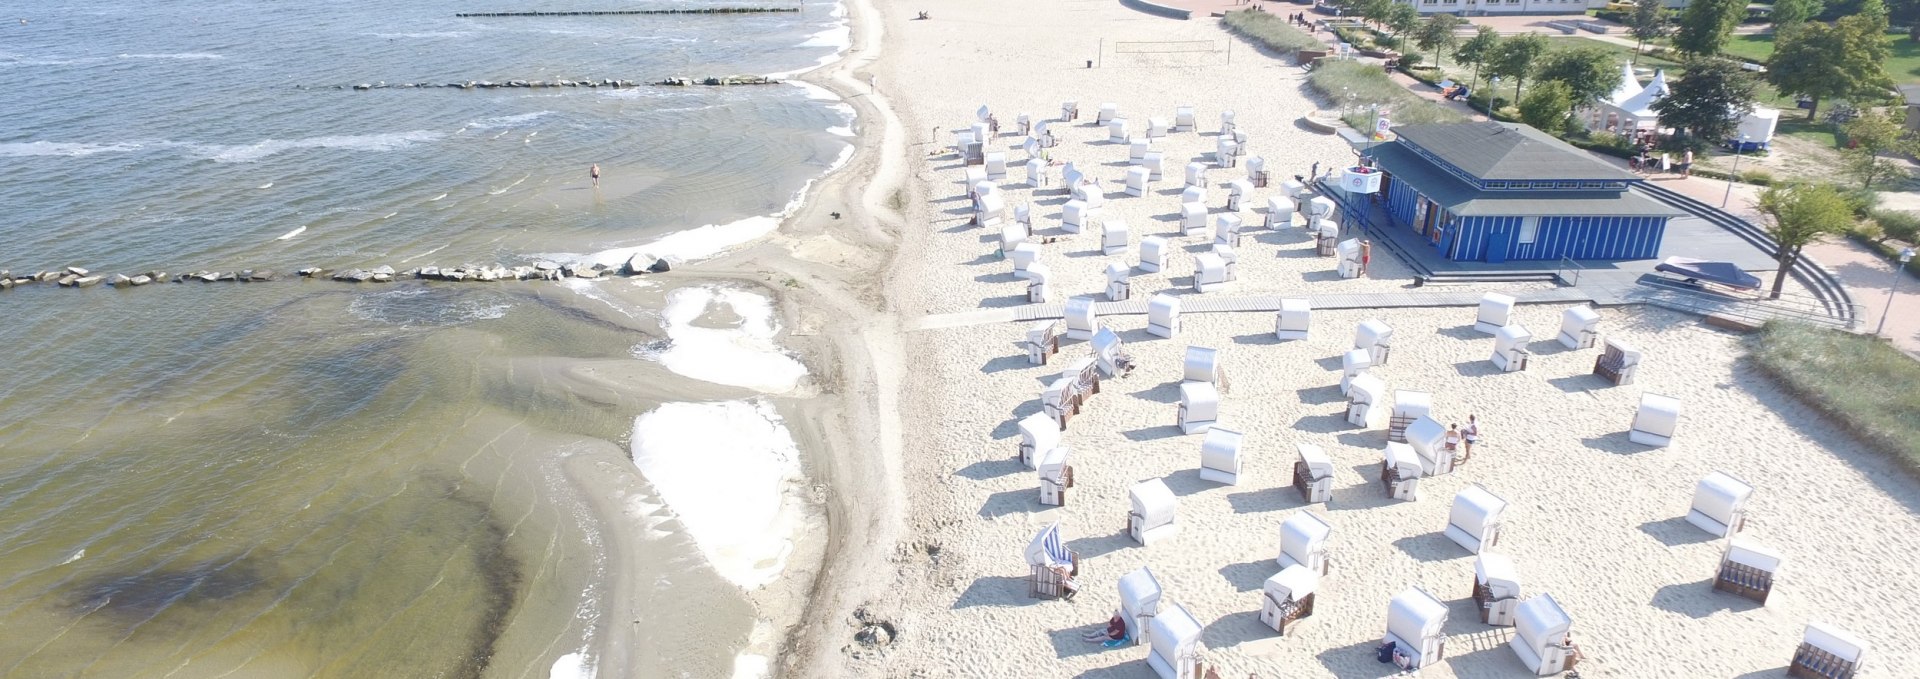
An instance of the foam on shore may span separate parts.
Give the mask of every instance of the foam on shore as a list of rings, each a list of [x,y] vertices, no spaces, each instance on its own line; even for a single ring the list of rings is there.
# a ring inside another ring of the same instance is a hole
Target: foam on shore
[[[699,380],[775,394],[792,391],[807,373],[806,367],[779,347],[773,340],[779,329],[770,298],[747,290],[714,286],[678,288],[670,294],[666,308],[661,313],[661,321],[671,343],[663,349],[644,349],[641,356],[659,361],[674,373]],[[737,326],[730,328],[699,327],[694,322],[716,304],[726,304],[741,320]]]
[[[797,445],[776,409],[764,400],[703,403],[669,402],[636,418],[632,434],[631,455],[636,468],[654,487],[719,574],[745,589],[762,587],[780,576],[792,547],[792,536],[799,523],[801,469]]]

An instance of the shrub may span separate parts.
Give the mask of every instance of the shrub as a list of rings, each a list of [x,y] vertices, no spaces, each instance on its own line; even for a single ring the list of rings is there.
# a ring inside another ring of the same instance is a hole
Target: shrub
[[[1374,40],[1375,46],[1389,50],[1399,50],[1402,46],[1402,41],[1398,36],[1385,35],[1377,36]]]
[[[1878,205],[1879,197],[1877,193],[1871,190],[1857,187],[1840,188],[1842,195],[1855,215],[1859,217],[1868,217]]]
[[[1884,230],[1878,222],[1872,219],[1858,220],[1848,231],[1847,235],[1855,239],[1870,242],[1880,242],[1886,238]]]
[[[1319,40],[1293,26],[1280,16],[1270,12],[1244,10],[1225,13],[1222,23],[1231,31],[1272,51],[1288,54],[1304,49],[1320,49],[1324,46]]]
[[[1890,238],[1908,243],[1920,243],[1920,214],[1910,212],[1886,209],[1872,209],[1869,213],[1872,222],[1878,225],[1882,233],[1882,238]]]
[[[1761,186],[1769,186],[1776,182],[1771,173],[1761,169],[1754,169],[1739,173],[1739,181],[1741,181]]]
[[[1376,65],[1346,60],[1324,60],[1313,70],[1308,79],[1309,86],[1317,93],[1338,107],[1355,107],[1346,111],[1343,120],[1356,129],[1367,129],[1374,117],[1367,107],[1373,105],[1392,107],[1394,122],[1416,124],[1462,122],[1462,116],[1438,104],[1421,98],[1391,80],[1383,70]]]
[[[1807,405],[1839,421],[1844,429],[1879,451],[1889,455],[1911,472],[1920,472],[1920,361],[1915,361],[1877,338],[1789,323],[1773,321],[1751,339],[1750,355],[1761,370],[1780,382]]]
[[[1422,55],[1418,53],[1408,53],[1401,56],[1397,59],[1399,67],[1403,70],[1415,68],[1422,62]]]

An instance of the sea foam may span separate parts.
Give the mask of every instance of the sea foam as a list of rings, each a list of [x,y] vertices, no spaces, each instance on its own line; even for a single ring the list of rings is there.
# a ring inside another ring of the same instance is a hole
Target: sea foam
[[[799,524],[801,467],[796,443],[777,411],[763,399],[704,403],[669,402],[636,418],[632,436],[632,460],[641,474],[651,483],[718,573],[747,590],[764,586],[779,577],[791,550],[791,538]]]

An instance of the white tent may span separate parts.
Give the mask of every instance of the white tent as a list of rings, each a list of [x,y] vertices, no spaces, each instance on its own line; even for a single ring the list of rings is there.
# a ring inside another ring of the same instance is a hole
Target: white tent
[[[1147,623],[1158,614],[1163,595],[1163,589],[1157,578],[1148,567],[1141,567],[1121,577],[1118,586],[1122,616],[1127,628],[1127,639],[1137,645],[1145,642]]]
[[[1512,309],[1516,302],[1515,298],[1509,295],[1489,292],[1484,294],[1480,300],[1474,328],[1478,331],[1489,334],[1496,334],[1499,329],[1510,324]]]
[[[1166,119],[1158,117],[1149,117],[1146,133],[1149,138],[1157,138],[1167,136],[1170,127]]]
[[[1149,170],[1149,180],[1157,181],[1164,179],[1165,165],[1165,158],[1164,153],[1157,151],[1150,151],[1136,165]]]
[[[1413,667],[1422,668],[1439,662],[1443,657],[1445,637],[1443,629],[1449,616],[1446,605],[1422,589],[1411,587],[1391,598],[1385,639],[1396,644],[1398,652],[1411,659]]]
[[[1292,515],[1282,523],[1279,530],[1280,545],[1276,562],[1283,569],[1298,565],[1322,576],[1330,571],[1329,540],[1333,527],[1329,521],[1312,511],[1300,511]]]
[[[1744,529],[1745,507],[1754,490],[1752,486],[1737,478],[1720,471],[1715,471],[1702,478],[1697,484],[1690,509],[1685,517],[1688,522],[1718,537],[1727,537]]]
[[[1147,195],[1152,181],[1152,173],[1147,167],[1132,167],[1127,170],[1125,181],[1126,193],[1131,196],[1138,197],[1143,197]]]
[[[1291,200],[1279,197],[1270,197],[1267,201],[1267,210],[1264,225],[1268,229],[1278,230],[1284,227],[1292,225],[1294,209]]]
[[[1024,224],[1017,222],[1002,227],[1001,238],[1001,251],[1004,256],[1008,256],[1020,245],[1026,243],[1030,233]],[[1016,272],[1020,267],[1016,265]]]
[[[1102,222],[1102,253],[1110,256],[1124,254],[1128,246],[1129,234],[1127,225],[1124,221],[1116,219],[1110,219]]]
[[[1478,484],[1470,484],[1457,493],[1450,510],[1448,524],[1443,531],[1444,535],[1470,552],[1477,554],[1497,544],[1508,503]]]
[[[1086,341],[1091,339],[1102,325],[1098,322],[1093,298],[1081,296],[1069,299],[1066,304],[1064,313],[1067,339]]]
[[[1330,500],[1334,472],[1332,460],[1319,446],[1311,444],[1297,444],[1298,458],[1294,466],[1293,482],[1305,502],[1312,503],[1326,502]]]
[[[1190,345],[1185,352],[1183,363],[1183,381],[1207,382],[1217,387],[1225,386],[1225,376],[1222,368],[1220,352],[1216,349]]]
[[[1796,651],[1789,669],[1789,676],[1809,676],[1797,673],[1802,667],[1814,673],[1810,676],[1830,677],[1838,679],[1851,679],[1862,665],[1870,647],[1864,640],[1840,628],[1818,622],[1808,622],[1803,633],[1803,641]]]
[[[1160,679],[1200,679],[1195,673],[1196,659],[1201,650],[1201,635],[1203,628],[1197,619],[1183,607],[1176,603],[1170,603],[1149,622],[1150,653],[1146,661]]]
[[[1129,125],[1127,120],[1123,118],[1113,118],[1105,122],[1109,136],[1109,141],[1121,143],[1127,142],[1129,137]]]
[[[1208,184],[1205,173],[1207,168],[1205,164],[1196,161],[1187,163],[1185,170],[1185,186],[1192,188],[1206,188]],[[1183,197],[1183,201],[1188,200]]]
[[[1204,204],[1200,202],[1182,202],[1180,210],[1180,222],[1183,236],[1193,237],[1205,235],[1207,210]],[[1200,190],[1189,188],[1188,193]]]
[[[1147,329],[1150,334],[1165,338],[1173,338],[1179,331],[1180,302],[1179,298],[1162,293],[1154,296],[1149,300],[1148,315],[1149,324]]]
[[[1311,616],[1313,608],[1313,597],[1319,583],[1320,575],[1306,568],[1298,565],[1284,568],[1263,583],[1263,600],[1259,618],[1263,624],[1284,635],[1288,622]]]
[[[1364,372],[1349,380],[1347,417],[1347,421],[1354,426],[1367,429],[1377,426],[1377,422],[1385,411],[1386,385],[1381,379],[1371,374]]]
[[[1280,308],[1276,313],[1276,338],[1280,340],[1305,340],[1309,339],[1312,310],[1309,300],[1305,298],[1283,298],[1280,303]]]
[[[1108,301],[1116,302],[1130,299],[1130,284],[1129,277],[1131,268],[1121,262],[1115,261],[1108,264],[1105,271],[1107,278],[1106,294]]]
[[[1062,218],[1062,225],[1064,230],[1070,233],[1079,233],[1092,217],[1093,210],[1086,201],[1076,199],[1068,201],[1063,207]]]
[[[1235,212],[1247,206],[1247,202],[1252,198],[1253,186],[1251,182],[1243,178],[1237,178],[1227,182],[1228,192],[1226,208]]]
[[[1781,110],[1762,106],[1754,106],[1752,111],[1741,117],[1733,137],[1728,142],[1739,145],[1740,151],[1749,151],[1768,148],[1773,137],[1781,114]]]
[[[1041,455],[1036,470],[1039,483],[1040,504],[1050,506],[1062,506],[1066,504],[1066,490],[1072,486],[1072,469],[1069,463],[1070,447],[1063,445],[1057,445]]]
[[[1544,594],[1523,601],[1515,612],[1515,633],[1508,644],[1525,667],[1541,677],[1563,673],[1576,652],[1569,639],[1571,619],[1550,595]]]
[[[1397,442],[1389,442],[1383,452],[1382,482],[1389,497],[1400,500],[1413,501],[1418,500],[1418,482],[1423,473],[1423,468],[1416,454],[1409,445]]]
[[[1019,421],[1018,428],[1022,439],[1018,450],[1020,459],[1027,468],[1037,470],[1040,456],[1059,445],[1061,441],[1060,428],[1057,422],[1043,413],[1034,413]]]
[[[1164,266],[1168,243],[1168,239],[1162,236],[1150,236],[1142,239],[1139,248],[1140,252],[1138,268],[1144,272],[1155,273],[1161,271]]]
[[[1176,520],[1177,498],[1161,479],[1155,478],[1135,484],[1128,490],[1131,509],[1128,522],[1130,536],[1145,546],[1170,537],[1178,532]]]
[[[1218,418],[1219,404],[1219,393],[1213,384],[1205,382],[1181,382],[1180,387],[1181,401],[1177,416],[1177,423],[1186,435],[1205,432],[1215,424]]]
[[[1242,452],[1243,434],[1214,425],[1209,428],[1203,438],[1201,449],[1201,464],[1198,475],[1203,480],[1230,485],[1237,485],[1242,475],[1244,457]]]
[[[1647,393],[1642,396],[1629,433],[1629,439],[1635,443],[1657,447],[1664,447],[1670,444],[1677,428],[1681,402],[1677,399],[1661,395]]]
[[[1480,552],[1475,561],[1475,581],[1473,598],[1480,609],[1482,622],[1497,626],[1509,626],[1514,624],[1514,618],[1521,596],[1521,585],[1511,559],[1503,555],[1489,552]]]
[[[1336,272],[1343,279],[1357,278],[1363,273],[1362,246],[1359,238],[1350,238],[1338,243],[1335,248],[1337,257]],[[1309,220],[1309,225],[1313,224],[1318,220]]]
[[[1525,370],[1530,354],[1528,347],[1531,340],[1531,333],[1523,326],[1515,324],[1502,327],[1495,332],[1495,345],[1490,360],[1500,371],[1511,372]]]
[[[1227,263],[1219,254],[1212,252],[1205,252],[1194,255],[1194,271],[1191,288],[1198,294],[1223,289],[1229,280]]]
[[[1373,365],[1371,355],[1366,349],[1356,349],[1343,353],[1342,360],[1343,375],[1340,385],[1342,396],[1351,394],[1353,380],[1366,373],[1367,369]]]
[[[1663,72],[1657,70],[1652,82],[1645,86],[1640,85],[1630,66],[1624,63],[1620,83],[1612,94],[1585,110],[1584,119],[1590,129],[1610,131],[1625,136],[1631,136],[1637,132],[1653,130],[1659,128],[1659,115],[1652,107],[1653,103],[1669,93]]]
[[[1600,319],[1598,313],[1590,306],[1575,306],[1565,310],[1562,315],[1563,319],[1557,339],[1559,343],[1568,349],[1575,350],[1593,347],[1597,343]]]
[[[1029,327],[1024,344],[1027,350],[1030,363],[1034,365],[1043,365],[1047,363],[1050,356],[1058,351],[1058,323],[1050,319],[1035,322]]]
[[[1118,105],[1114,103],[1101,103],[1095,123],[1104,124],[1119,117],[1119,112]]]
[[[1129,160],[1135,162],[1143,160],[1146,154],[1152,151],[1153,145],[1150,137],[1136,136],[1127,137],[1126,142],[1129,147]]]
[[[1602,356],[1596,361],[1594,373],[1612,381],[1616,385],[1632,384],[1642,359],[1642,353],[1632,345],[1609,337],[1605,342]]]
[[[1215,216],[1215,225],[1214,242],[1221,245],[1236,246],[1240,244],[1240,232],[1243,226],[1243,222],[1240,216],[1236,214],[1227,213]]]
[[[1192,131],[1196,126],[1196,118],[1193,106],[1178,106],[1176,110],[1174,121],[1174,128],[1179,131]]]
[[[1370,319],[1356,326],[1354,348],[1368,350],[1375,365],[1387,365],[1391,346],[1392,328],[1379,319]]]
[[[1025,271],[1025,277],[1028,281],[1028,303],[1048,303],[1052,298],[1052,290],[1050,270],[1046,265],[1037,262],[1028,265]],[[1032,244],[1022,244],[1021,248],[1027,247]],[[1020,254],[1017,248],[1016,255]]]
[[[1424,474],[1430,476],[1436,476],[1451,473],[1457,463],[1456,451],[1448,449],[1445,444],[1446,428],[1430,416],[1423,415],[1410,423],[1403,434],[1409,447],[1413,448],[1420,461]]]

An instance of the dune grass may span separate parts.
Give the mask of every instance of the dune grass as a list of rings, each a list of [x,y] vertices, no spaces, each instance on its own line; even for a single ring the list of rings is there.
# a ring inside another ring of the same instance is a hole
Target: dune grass
[[[1390,109],[1390,117],[1394,124],[1416,124],[1465,122],[1465,117],[1440,105],[1422,98],[1390,79],[1378,65],[1342,60],[1322,60],[1309,76],[1308,83],[1311,88],[1343,111],[1343,121],[1356,129],[1367,130],[1372,123],[1373,114],[1369,107],[1376,105]]]
[[[1906,470],[1920,476],[1920,364],[1888,344],[1871,337],[1775,320],[1752,338],[1750,354],[1758,366],[1811,406],[1840,421],[1844,427],[1876,449],[1894,457]]]
[[[1289,53],[1304,49],[1325,49],[1324,43],[1291,25],[1281,15],[1263,11],[1241,10],[1226,12],[1222,22],[1230,30],[1276,52]]]

